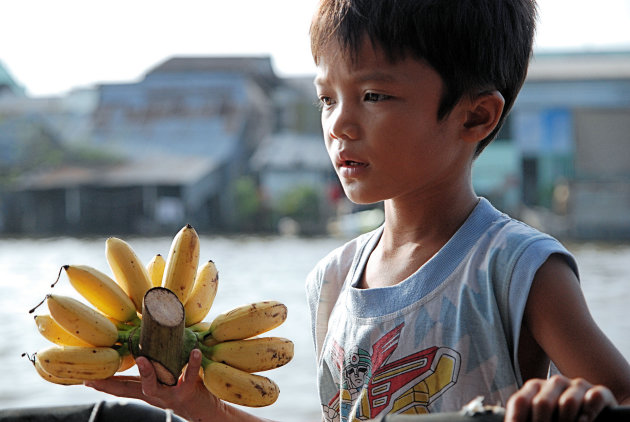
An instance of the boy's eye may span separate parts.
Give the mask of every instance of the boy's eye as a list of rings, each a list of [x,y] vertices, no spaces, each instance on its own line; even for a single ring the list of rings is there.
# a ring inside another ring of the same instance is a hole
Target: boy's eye
[[[333,103],[332,99],[330,97],[322,96],[321,98],[320,96],[320,101],[321,105],[328,106],[332,105]]]
[[[372,102],[376,102],[385,100],[389,98],[389,96],[384,94],[375,93],[369,92],[370,93],[366,93],[364,97],[364,101]]]

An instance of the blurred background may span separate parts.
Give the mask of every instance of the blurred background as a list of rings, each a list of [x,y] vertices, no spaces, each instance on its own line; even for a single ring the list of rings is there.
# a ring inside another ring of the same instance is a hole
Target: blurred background
[[[0,407],[64,404],[98,400],[101,396],[82,387],[62,387],[44,383],[20,354],[42,346],[28,310],[44,296],[60,265],[84,263],[107,269],[103,251],[105,236],[118,235],[130,241],[147,261],[156,253],[167,254],[171,237],[188,222],[201,234],[203,258],[215,260],[224,279],[215,307],[217,313],[250,300],[269,298],[287,302],[290,317],[280,333],[296,340],[295,367],[277,370],[282,400],[260,414],[299,421],[317,418],[314,361],[303,294],[303,278],[321,256],[350,238],[382,223],[381,205],[356,207],[345,199],[324,150],[312,81],[315,69],[310,56],[308,26],[317,0],[177,1],[100,2],[25,0],[3,4],[0,31],[0,287],[8,293],[0,295],[0,373],[8,375],[0,386]],[[596,318],[626,356],[630,357],[623,308],[630,297],[630,40],[630,0],[540,0],[536,49],[527,80],[507,122],[497,138],[476,161],[473,176],[476,191],[504,211],[562,239],[579,260],[585,293]]]

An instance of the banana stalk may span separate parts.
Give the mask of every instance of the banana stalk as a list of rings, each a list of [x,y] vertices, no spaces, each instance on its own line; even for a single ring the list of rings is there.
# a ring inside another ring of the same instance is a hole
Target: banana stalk
[[[153,287],[161,287],[163,278],[164,271],[166,263],[162,255],[157,253],[147,265],[147,271]]]
[[[49,315],[36,315],[34,319],[39,332],[48,340],[55,344],[62,346],[78,346],[87,347],[94,346],[73,335],[62,327]]]
[[[82,380],[87,380],[104,379],[114,375],[120,367],[120,357],[117,351],[108,347],[65,347],[51,346],[37,352],[35,358],[45,372],[59,378]]]
[[[82,296],[99,310],[105,314],[119,321],[126,322],[138,319],[135,306],[133,302],[122,288],[113,280],[107,275],[96,269],[86,265],[65,265],[62,267],[66,272],[69,280],[72,285]]]
[[[270,379],[266,377],[245,372],[222,363],[212,361],[202,357],[203,377],[204,384],[209,391],[218,398],[235,404],[252,407],[259,407],[271,405],[277,400],[279,393],[279,387]]]
[[[65,296],[51,294],[47,296],[46,301],[52,318],[64,329],[76,337],[93,346],[112,346],[118,339],[118,331],[115,325],[106,317],[95,310],[73,298]]]
[[[262,337],[250,339],[229,341],[223,342],[210,347],[199,345],[205,357],[213,361],[223,363],[249,373],[264,371],[273,369],[284,365],[292,359],[294,352],[294,345],[290,340],[279,337]]]
[[[149,276],[146,269],[134,251],[128,243],[120,239],[113,237],[109,237],[106,242],[106,254],[107,260],[113,272],[115,279],[133,302],[137,312],[141,313],[142,309],[142,302],[144,295],[152,286]]]
[[[205,318],[212,306],[218,289],[218,273],[214,262],[210,260],[203,265],[197,273],[192,290],[187,300],[184,305],[185,313],[185,324],[187,327],[197,324]]]
[[[277,327],[285,321],[287,316],[287,307],[282,303],[275,301],[263,301],[241,306],[220,315],[215,318],[207,332],[198,333],[198,337],[202,338],[205,345],[211,346],[224,341],[245,339],[256,336]]]
[[[176,294],[182,304],[186,303],[189,295],[194,283],[199,259],[199,239],[197,234],[193,227],[188,224],[177,233],[172,242],[165,268],[162,286],[170,290]]]

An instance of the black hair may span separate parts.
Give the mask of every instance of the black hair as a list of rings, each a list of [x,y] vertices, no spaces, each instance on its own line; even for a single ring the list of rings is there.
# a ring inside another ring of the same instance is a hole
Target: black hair
[[[504,110],[496,127],[486,138],[479,142],[475,155],[479,154],[496,135],[510,110],[525,79],[532,50],[537,10],[535,0],[322,0],[313,18],[310,29],[312,54],[316,64],[330,39],[338,43],[354,61],[365,36],[369,37],[373,45],[380,47],[392,62],[410,56],[423,60],[439,73],[444,83],[444,89],[438,111],[438,120],[444,119],[464,95],[474,96],[492,90],[498,90],[505,99]]]

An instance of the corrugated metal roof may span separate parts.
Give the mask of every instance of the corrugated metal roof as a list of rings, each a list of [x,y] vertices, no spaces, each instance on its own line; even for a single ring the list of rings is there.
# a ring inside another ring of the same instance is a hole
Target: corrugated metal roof
[[[112,166],[91,168],[72,166],[66,166],[43,172],[32,173],[22,177],[17,184],[17,190],[39,190],[88,186],[116,187],[148,185],[184,185],[196,182],[217,168],[219,163],[208,157],[153,156],[140,160]]]
[[[0,62],[0,87],[6,87],[14,94],[21,97],[26,95],[25,88],[16,81],[2,62]]]
[[[630,79],[630,51],[610,51],[608,52],[573,52],[539,53],[535,54],[530,64],[527,81],[561,80],[567,81],[574,80],[597,80]]]
[[[252,157],[251,162],[252,167],[256,170],[275,169],[294,169],[303,168],[323,170],[331,169],[329,157],[326,151],[322,137],[318,135],[307,135],[285,132],[284,133],[276,134],[265,139],[258,148]]]

